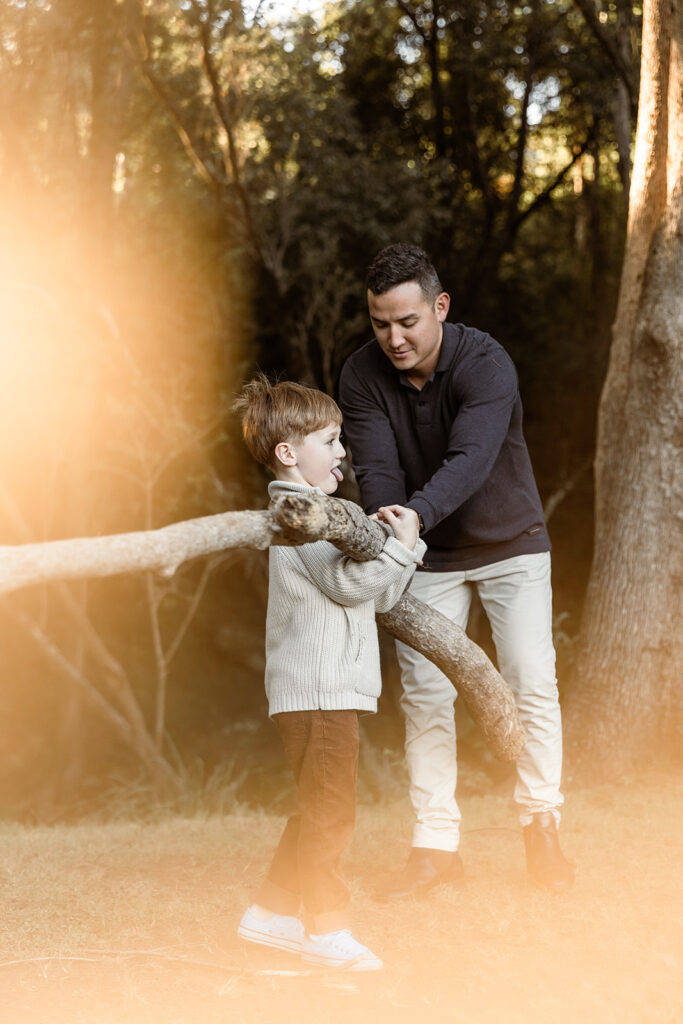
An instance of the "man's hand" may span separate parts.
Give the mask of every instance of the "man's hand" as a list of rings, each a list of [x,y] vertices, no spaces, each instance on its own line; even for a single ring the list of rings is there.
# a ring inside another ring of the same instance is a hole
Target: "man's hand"
[[[391,527],[396,538],[406,547],[412,550],[417,542],[419,535],[419,518],[417,513],[412,509],[398,505],[382,506],[376,513],[369,517],[385,522]]]

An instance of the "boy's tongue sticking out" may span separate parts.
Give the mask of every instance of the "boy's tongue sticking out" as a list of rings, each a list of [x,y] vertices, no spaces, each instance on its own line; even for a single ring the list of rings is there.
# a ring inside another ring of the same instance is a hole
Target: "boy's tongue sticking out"
[[[341,471],[337,466],[331,470],[332,474],[339,483],[343,480],[343,475]]]

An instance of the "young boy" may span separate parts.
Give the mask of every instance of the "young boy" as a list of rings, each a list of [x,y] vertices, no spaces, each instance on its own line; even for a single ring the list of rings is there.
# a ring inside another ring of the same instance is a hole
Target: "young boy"
[[[270,714],[280,732],[298,789],[298,813],[289,818],[264,883],[239,925],[238,934],[246,940],[301,953],[307,963],[356,970],[377,970],[383,962],[355,939],[349,928],[349,890],[338,869],[354,827],[359,735],[358,713],[376,712],[381,682],[375,611],[389,610],[405,590],[426,547],[419,539],[413,513],[396,505],[378,512],[390,528],[382,552],[372,562],[355,562],[325,540],[294,547],[271,546],[269,594],[266,627],[266,687]],[[333,493],[343,477],[339,467],[346,453],[340,441],[342,416],[337,404],[325,393],[290,382],[272,384],[262,375],[244,386],[234,406],[240,415],[245,442],[255,459],[271,468],[276,478],[268,487],[270,498],[289,493]]]

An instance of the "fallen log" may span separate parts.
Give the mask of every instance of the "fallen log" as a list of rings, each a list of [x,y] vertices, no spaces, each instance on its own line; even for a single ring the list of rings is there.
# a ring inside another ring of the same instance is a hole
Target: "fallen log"
[[[316,494],[281,495],[266,511],[234,511],[173,524],[156,530],[99,537],[0,547],[0,592],[6,592],[40,582],[59,579],[88,578],[151,570],[170,577],[184,561],[236,547],[264,550],[271,545],[295,545],[327,539],[355,561],[372,560],[383,548],[386,536],[385,528],[365,515],[355,503]],[[431,659],[449,678],[466,703],[494,755],[507,761],[520,756],[525,740],[512,692],[485,654],[452,621],[406,593],[390,612],[376,616],[383,629]]]

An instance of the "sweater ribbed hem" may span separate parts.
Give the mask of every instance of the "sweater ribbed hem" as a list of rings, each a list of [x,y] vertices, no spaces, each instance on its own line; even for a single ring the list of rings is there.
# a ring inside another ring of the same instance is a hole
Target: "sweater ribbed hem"
[[[279,693],[269,700],[269,716],[285,712],[323,710],[354,710],[377,713],[377,698],[354,691],[344,691],[315,691],[308,693],[295,692],[287,693]]]

